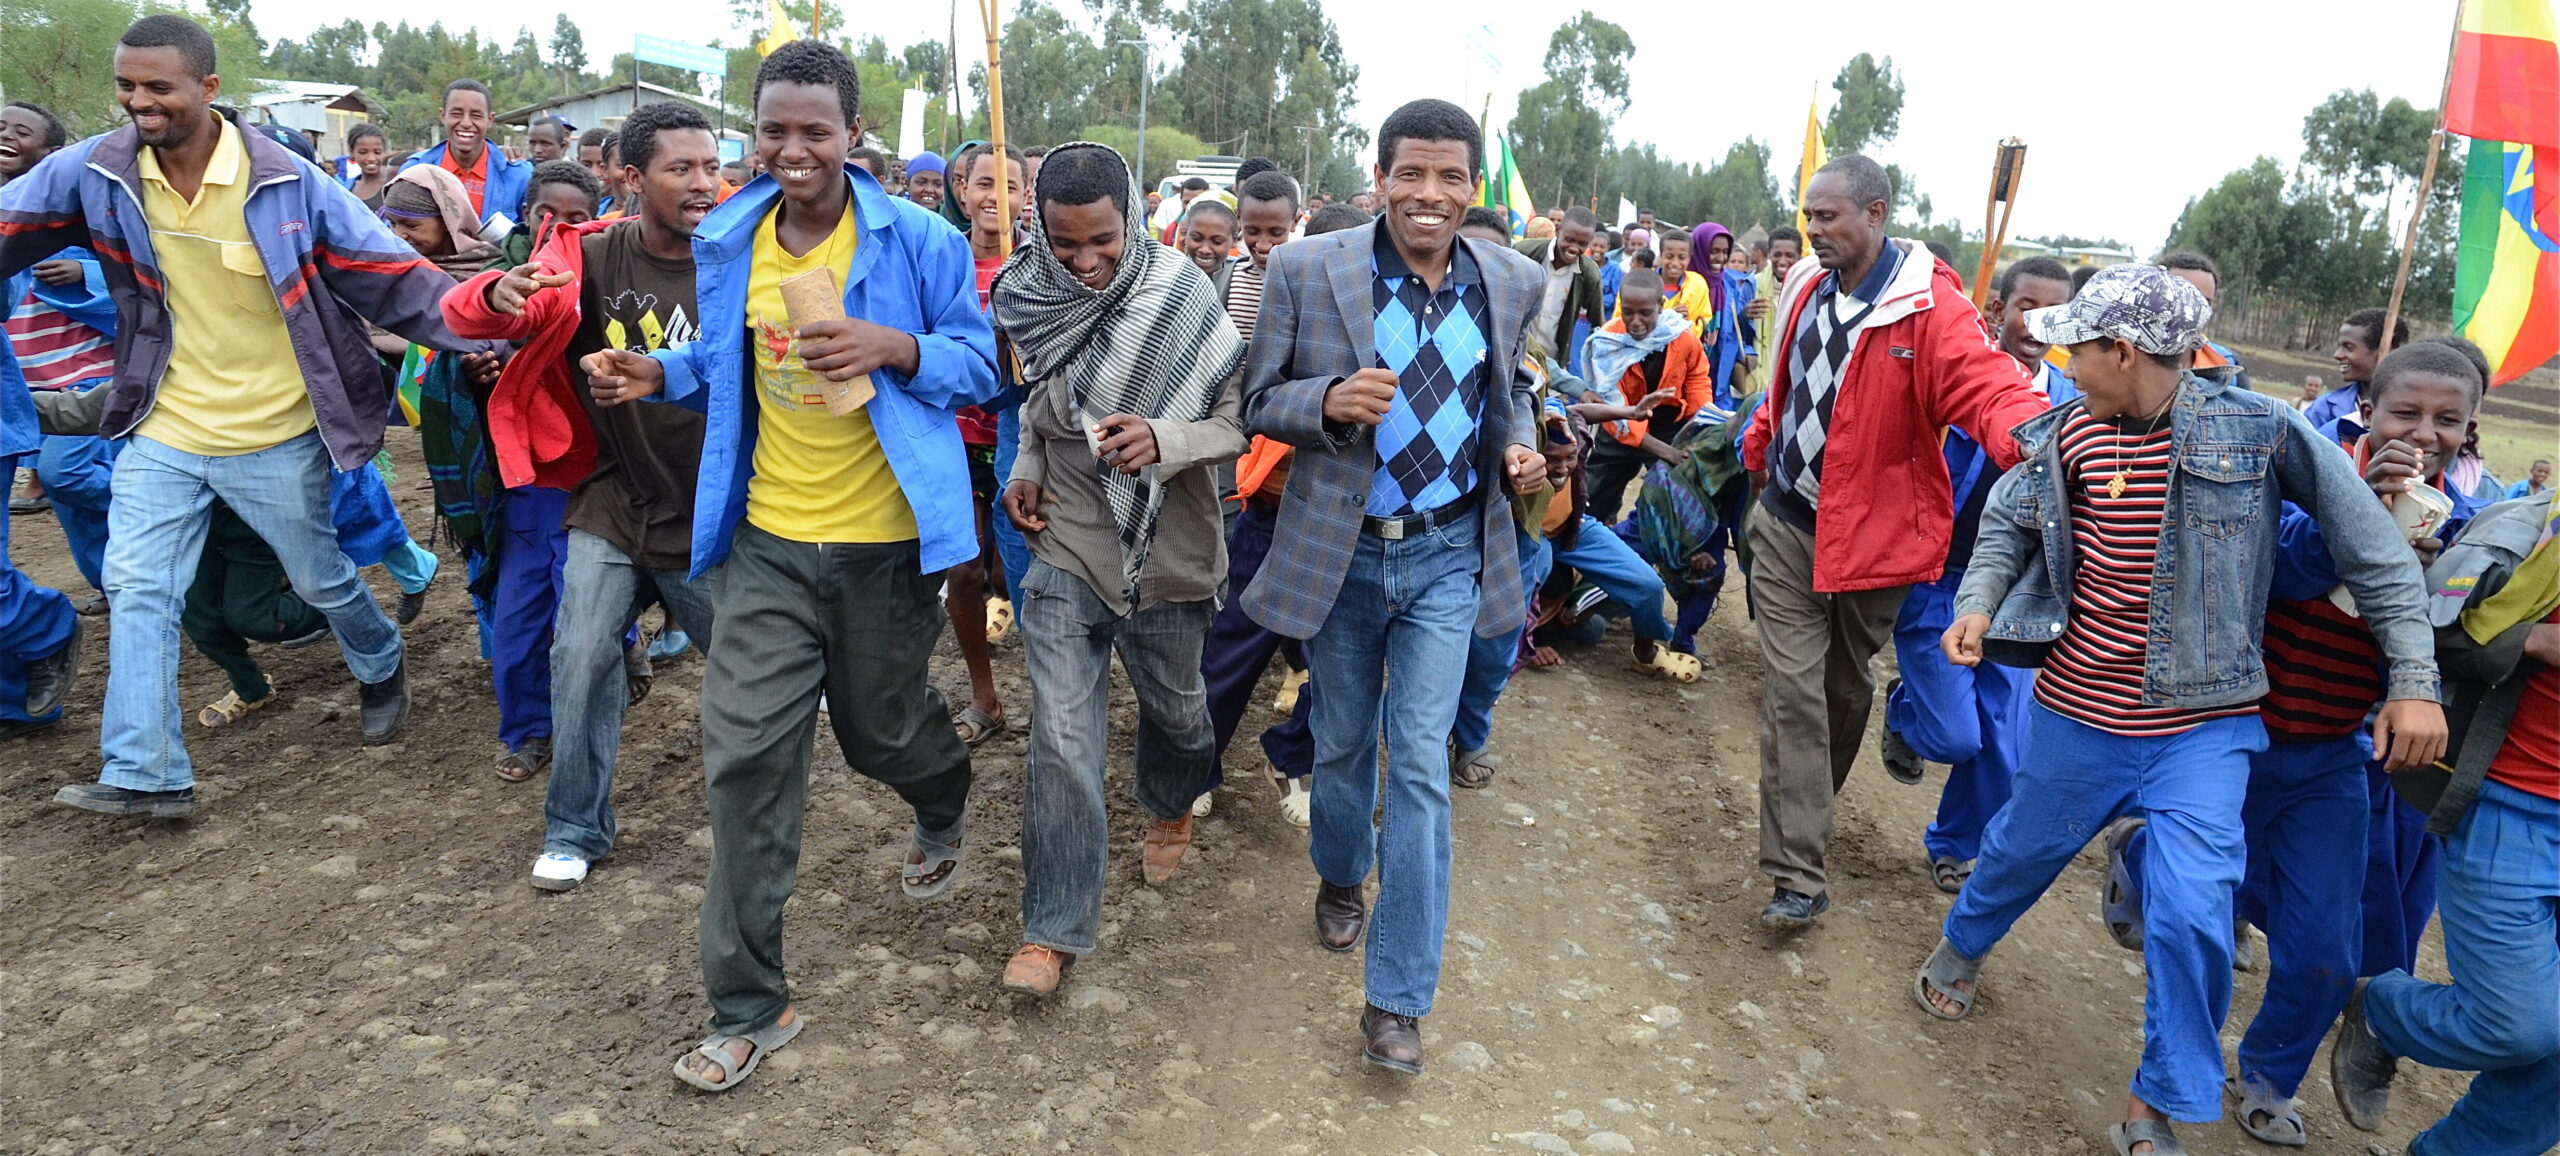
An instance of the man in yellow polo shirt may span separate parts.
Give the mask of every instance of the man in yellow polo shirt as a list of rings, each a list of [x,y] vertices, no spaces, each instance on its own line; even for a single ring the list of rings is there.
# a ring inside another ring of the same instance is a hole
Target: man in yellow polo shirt
[[[399,636],[340,548],[330,512],[331,468],[357,469],[379,450],[389,402],[361,317],[437,349],[478,352],[445,329],[435,304],[450,280],[405,247],[336,181],[211,107],[220,90],[210,35],[185,17],[163,13],[137,20],[121,37],[114,61],[117,97],[130,125],[58,151],[0,193],[0,275],[11,275],[71,243],[119,255],[102,268],[121,315],[137,321],[116,333],[116,376],[103,387],[101,434],[125,441],[114,477],[105,568],[114,623],[101,741],[105,764],[99,782],[62,788],[57,804],[109,814],[183,818],[195,808],[176,682],[180,607],[205,539],[213,500],[222,499],[277,552],[298,596],[325,614],[359,683],[360,721],[366,743],[391,742],[409,709]],[[89,217],[87,205],[137,203],[142,213]]]

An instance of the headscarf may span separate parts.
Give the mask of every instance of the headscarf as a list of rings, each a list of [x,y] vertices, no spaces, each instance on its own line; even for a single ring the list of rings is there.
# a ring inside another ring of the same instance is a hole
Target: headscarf
[[[1530,239],[1550,238],[1556,235],[1555,223],[1551,219],[1541,216],[1531,218],[1526,225],[1524,231],[1525,236]]]
[[[1032,214],[1030,242],[1017,249],[993,286],[991,301],[994,325],[1011,339],[1027,388],[1053,380],[1066,389],[1079,425],[1117,412],[1181,422],[1204,421],[1214,407],[1225,380],[1243,360],[1246,348],[1207,277],[1183,255],[1149,242],[1140,190],[1131,176],[1126,195],[1124,251],[1111,283],[1097,292],[1078,280],[1049,248],[1043,214]],[[1162,487],[1152,467],[1133,478],[1097,460],[1121,548],[1126,599],[1134,607],[1162,501]],[[1056,163],[1076,149],[1109,150],[1107,145],[1078,141],[1053,150],[1041,177],[1072,167]]]
[[[385,189],[381,215],[386,218],[424,219],[441,218],[455,252],[445,255],[426,255],[430,261],[459,280],[478,274],[499,258],[499,247],[481,238],[478,221],[470,205],[468,195],[458,177],[439,165],[421,164],[402,169]]]
[[[965,179],[964,174],[955,173],[937,154],[928,153],[920,154],[918,161],[931,156],[932,162],[929,171],[939,171],[945,174],[945,191],[936,212],[964,234],[970,232],[971,224],[958,203],[957,190],[952,183],[956,179]],[[951,158],[955,162],[966,156],[973,149],[987,146],[989,142],[979,137],[964,142]],[[911,173],[918,169],[911,161],[907,171]]]
[[[1617,327],[1606,326],[1593,332],[1586,342],[1583,363],[1589,370],[1588,386],[1610,405],[1629,404],[1638,399],[1623,396],[1621,383],[1626,372],[1655,353],[1666,351],[1677,338],[1688,331],[1689,323],[1677,313],[1665,309],[1646,337],[1637,338]],[[1614,436],[1625,428],[1626,422],[1607,423]]]
[[[1704,222],[1691,229],[1692,251],[1690,262],[1692,270],[1701,272],[1709,287],[1713,311],[1721,318],[1727,310],[1727,288],[1722,267],[1707,268],[1710,242],[1718,235],[1731,236],[1729,230],[1715,222]],[[1667,294],[1676,295],[1678,287],[1674,286],[1666,289]]]

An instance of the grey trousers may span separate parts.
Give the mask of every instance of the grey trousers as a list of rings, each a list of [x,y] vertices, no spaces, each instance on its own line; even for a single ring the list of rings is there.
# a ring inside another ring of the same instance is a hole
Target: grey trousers
[[[1813,584],[1813,536],[1755,504],[1748,517],[1747,540],[1753,552],[1749,583],[1765,665],[1760,737],[1761,870],[1783,888],[1817,896],[1828,889],[1823,857],[1833,828],[1834,800],[1858,754],[1875,691],[1869,662],[1887,642],[1908,586],[1830,595],[1816,593]]]
[[[944,620],[936,601],[942,575],[920,573],[918,543],[817,545],[787,541],[742,522],[716,591],[714,641],[707,658],[702,695],[705,778],[714,847],[700,918],[700,960],[715,1033],[746,1034],[771,1025],[790,1002],[783,967],[783,909],[795,886],[818,702],[825,692],[835,735],[849,768],[895,789],[915,810],[919,832],[930,845],[957,846],[971,780],[970,755],[951,725],[943,697],[929,684],[927,664]]]

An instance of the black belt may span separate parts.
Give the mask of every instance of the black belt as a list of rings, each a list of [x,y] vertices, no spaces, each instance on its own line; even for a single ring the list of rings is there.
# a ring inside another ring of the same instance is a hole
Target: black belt
[[[1362,523],[1363,532],[1388,541],[1394,541],[1416,536],[1447,525],[1470,512],[1471,497],[1461,497],[1435,509],[1408,515],[1387,518],[1364,516]]]

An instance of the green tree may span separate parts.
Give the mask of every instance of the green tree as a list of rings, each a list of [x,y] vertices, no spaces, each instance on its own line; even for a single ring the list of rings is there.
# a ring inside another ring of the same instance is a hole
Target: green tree
[[[1756,226],[1769,227],[1788,217],[1769,167],[1770,147],[1749,136],[1729,148],[1725,157],[1698,177],[1695,183],[1697,219],[1714,220],[1739,233]]]
[[[113,58],[118,38],[138,15],[133,5],[115,0],[0,0],[0,73],[0,85],[11,99],[41,104],[61,117],[76,135],[95,134],[122,122],[113,94]],[[180,12],[203,22],[215,41],[217,73],[224,78],[223,102],[237,104],[258,90],[254,79],[264,73],[264,46],[245,19],[245,5],[235,7],[243,18],[150,0],[141,13]]]
[[[1606,157],[1610,124],[1628,105],[1627,63],[1634,53],[1633,40],[1623,27],[1584,12],[1552,33],[1543,64],[1548,79],[1520,94],[1508,128],[1518,161],[1536,199],[1577,203],[1597,193]]]
[[[1146,172],[1140,174],[1141,186],[1152,190],[1164,177],[1171,175],[1177,162],[1210,153],[1210,146],[1195,136],[1176,128],[1159,124],[1150,124],[1147,133]],[[1133,126],[1113,124],[1086,125],[1078,135],[1083,139],[1106,145],[1121,153],[1126,162],[1135,168],[1137,133]]]
[[[1368,136],[1351,118],[1351,104],[1359,73],[1342,48],[1338,31],[1316,0],[1193,0],[1169,19],[1181,37],[1178,62],[1152,94],[1151,115],[1200,137],[1216,152],[1272,157],[1293,174],[1321,168],[1337,153],[1358,150]],[[1106,39],[1143,38],[1148,16],[1165,10],[1157,0],[1113,0],[1106,12]],[[1097,85],[1098,108],[1134,116],[1136,90],[1120,73]],[[1135,49],[1122,49],[1126,62],[1136,63]]]
[[[581,30],[564,12],[557,16],[550,42],[552,66],[568,78],[583,78],[587,65],[587,55]]]
[[[1832,83],[1838,96],[1823,129],[1828,152],[1833,156],[1865,152],[1869,146],[1889,143],[1898,133],[1899,116],[1904,102],[1904,84],[1894,69],[1889,56],[1879,59],[1863,51],[1845,64]]]

